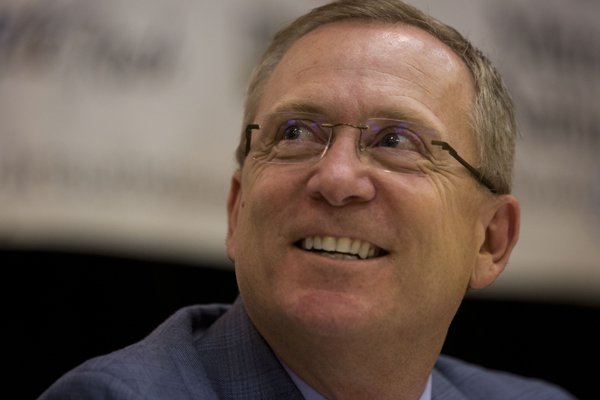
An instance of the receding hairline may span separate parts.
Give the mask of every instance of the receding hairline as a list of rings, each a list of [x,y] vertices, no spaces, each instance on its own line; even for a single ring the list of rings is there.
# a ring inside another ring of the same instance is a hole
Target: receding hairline
[[[455,49],[438,36],[420,26],[404,21],[396,21],[392,20],[386,21],[364,17],[356,16],[327,22],[316,26],[305,32],[288,43],[279,56],[276,63],[269,68],[262,70],[267,73],[262,76],[260,80],[256,80],[257,85],[249,92],[252,102],[252,112],[248,114],[248,106],[246,110],[246,117],[252,119],[257,115],[257,111],[264,94],[264,90],[270,81],[273,75],[293,48],[301,41],[321,30],[330,29],[335,25],[346,25],[350,28],[363,27],[365,26],[383,30],[401,27],[414,32],[418,32],[427,36],[443,46],[444,49],[465,72],[473,89],[473,95],[476,96],[478,90],[474,72],[463,56]],[[410,31],[406,33],[410,36]]]

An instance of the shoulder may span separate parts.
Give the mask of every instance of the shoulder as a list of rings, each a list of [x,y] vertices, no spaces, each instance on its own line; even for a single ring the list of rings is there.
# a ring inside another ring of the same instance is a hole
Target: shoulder
[[[433,382],[434,399],[454,398],[447,395],[451,391],[460,393],[464,399],[480,399],[484,398],[490,400],[499,399],[524,400],[571,400],[576,399],[564,390],[552,384],[538,379],[528,378],[506,372],[489,369],[462,361],[442,354],[434,367]]]
[[[142,341],[112,353],[89,360],[62,377],[43,394],[40,400],[63,399],[117,399],[121,400],[162,399],[179,400],[190,399],[213,400],[227,398],[245,399],[268,398],[294,400],[303,398],[267,344],[253,326],[246,313],[242,302],[239,298],[231,307],[222,305],[186,307],[178,311]]]
[[[178,399],[197,398],[206,399],[217,398],[210,390],[210,385],[205,384],[206,372],[197,354],[198,349],[196,343],[201,340],[206,331],[228,310],[229,306],[216,304],[204,306],[191,306],[180,309],[160,325],[148,336],[139,342],[111,353],[88,360],[63,376],[42,395],[40,399],[98,398],[125,399],[152,399],[167,398]]]

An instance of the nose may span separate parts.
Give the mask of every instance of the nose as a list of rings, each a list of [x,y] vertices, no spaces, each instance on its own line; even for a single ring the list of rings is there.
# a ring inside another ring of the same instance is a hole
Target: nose
[[[323,200],[334,206],[342,206],[353,203],[367,202],[373,199],[376,193],[376,188],[372,178],[372,171],[370,166],[360,160],[357,149],[358,137],[361,131],[351,126],[338,127],[326,154],[313,166],[313,172],[307,184],[310,195],[314,198]]]

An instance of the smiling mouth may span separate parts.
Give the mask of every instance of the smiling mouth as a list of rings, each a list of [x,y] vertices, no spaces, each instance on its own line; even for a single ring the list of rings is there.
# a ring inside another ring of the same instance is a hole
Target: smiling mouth
[[[312,236],[300,240],[295,244],[298,248],[332,258],[338,259],[355,260],[365,260],[380,257],[386,255],[386,251],[368,242],[362,240],[345,237],[338,238],[330,236]]]

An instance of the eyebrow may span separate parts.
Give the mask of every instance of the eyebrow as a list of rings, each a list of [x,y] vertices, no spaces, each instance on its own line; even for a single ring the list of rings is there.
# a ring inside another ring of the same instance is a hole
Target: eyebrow
[[[275,113],[304,113],[317,114],[325,116],[326,114],[323,108],[313,103],[299,102],[289,102],[278,105],[273,111]]]

